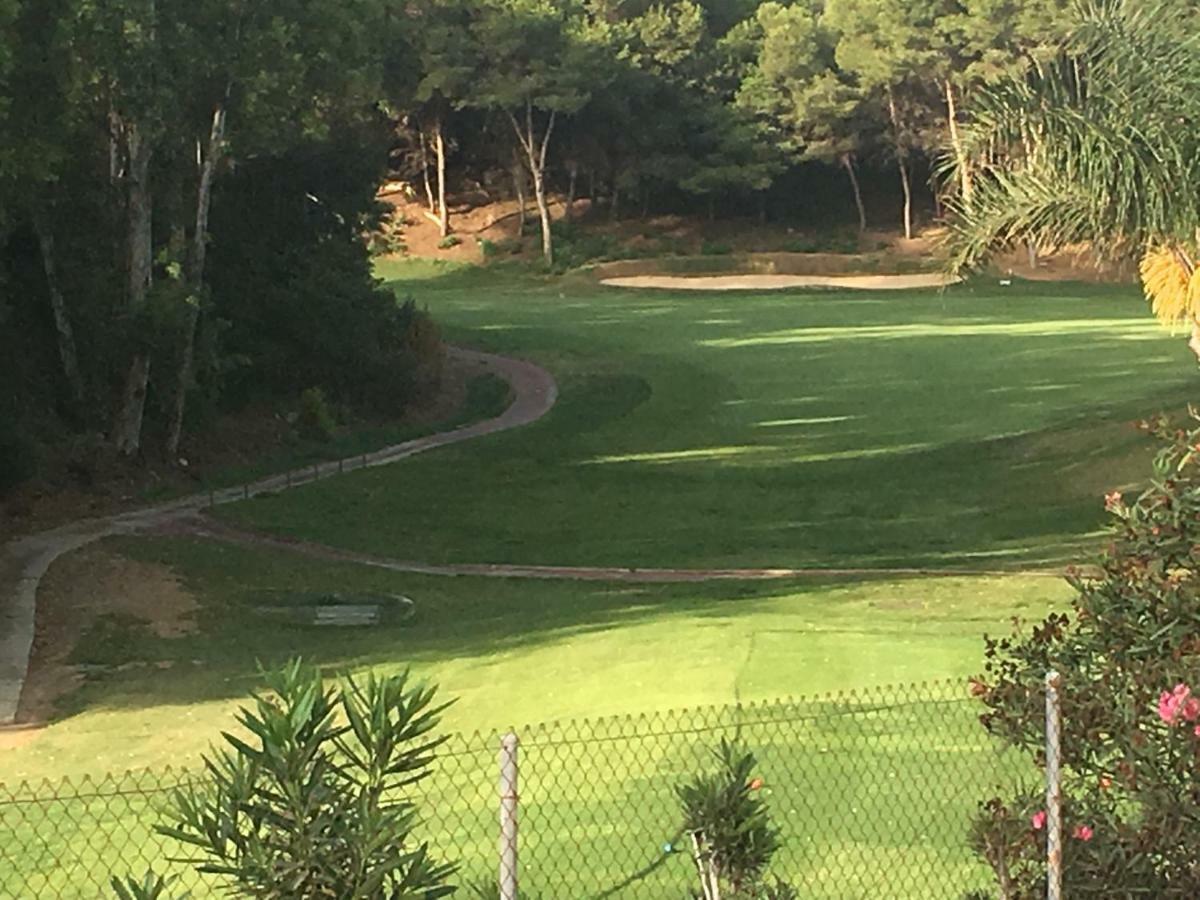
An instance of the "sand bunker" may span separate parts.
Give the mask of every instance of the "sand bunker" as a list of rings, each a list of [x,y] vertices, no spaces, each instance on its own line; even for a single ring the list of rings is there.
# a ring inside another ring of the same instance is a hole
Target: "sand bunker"
[[[773,290],[814,287],[866,290],[890,290],[938,288],[959,282],[961,278],[940,273],[901,275],[866,275],[844,276],[747,274],[726,275],[684,276],[649,275],[608,278],[601,281],[604,285],[628,288],[656,288],[678,290],[724,291],[733,290]]]

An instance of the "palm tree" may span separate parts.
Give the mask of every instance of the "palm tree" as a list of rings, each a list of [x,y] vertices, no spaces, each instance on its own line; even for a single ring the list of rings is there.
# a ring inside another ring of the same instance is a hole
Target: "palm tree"
[[[1200,32],[1200,12],[1193,0],[1092,0],[1081,4],[1075,29],[1053,55],[1031,61],[1025,72],[989,87],[976,98],[965,137],[976,186],[971,196],[955,202],[951,239],[953,268],[960,271],[981,263],[992,251],[1027,241],[1044,249],[1085,241],[1110,258],[1140,258],[1141,279],[1154,313],[1166,324],[1191,326],[1190,348],[1200,357]]]

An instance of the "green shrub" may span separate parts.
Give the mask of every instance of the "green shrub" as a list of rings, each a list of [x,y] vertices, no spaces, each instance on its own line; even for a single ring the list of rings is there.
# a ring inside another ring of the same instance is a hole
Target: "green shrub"
[[[764,782],[753,775],[756,762],[753,753],[733,743],[723,740],[714,754],[718,764],[715,772],[701,775],[677,788],[683,814],[683,830],[690,840],[704,899],[720,896],[754,896],[761,887],[765,871],[779,844],[777,831],[772,827],[766,806],[759,793]]]
[[[1064,896],[1200,897],[1200,797],[1195,766],[1200,752],[1200,664],[1200,418],[1193,409],[1189,427],[1174,426],[1163,417],[1144,426],[1164,443],[1149,487],[1129,501],[1115,490],[1104,499],[1112,520],[1110,542],[1094,573],[1068,572],[1068,580],[1077,593],[1071,614],[1054,614],[1035,627],[987,642],[985,672],[973,687],[988,709],[982,720],[989,730],[1039,760],[1044,741],[1044,676],[1049,669],[1061,671],[1062,737],[1064,784]],[[975,825],[975,843],[1003,882],[1020,878],[1008,896],[1018,898],[1044,893],[1044,835],[1037,796],[989,800]]]
[[[265,678],[269,694],[255,695],[253,706],[242,708],[236,718],[247,737],[223,734],[225,745],[205,758],[204,780],[174,792],[168,822],[157,831],[194,849],[199,870],[224,875],[239,893],[265,900],[316,900],[320,898],[441,898],[455,890],[448,882],[456,867],[433,860],[426,845],[412,836],[419,822],[413,788],[428,776],[443,737],[434,736],[445,705],[434,705],[434,689],[409,683],[408,674],[357,681],[347,678],[334,687],[326,685],[318,671],[295,661]]]
[[[444,237],[440,240],[437,246],[440,249],[450,249],[459,245],[463,242],[459,236],[451,234]]]
[[[311,440],[326,442],[332,439],[336,432],[336,422],[324,391],[318,387],[310,387],[300,394],[300,406],[297,421],[297,427],[302,437]]]
[[[701,255],[710,256],[730,255],[734,249],[728,244],[722,242],[710,241],[707,240],[701,243],[700,251]]]
[[[372,256],[379,256],[397,254],[405,251],[404,230],[407,220],[393,208],[380,216],[378,224],[369,234],[367,240],[367,246]]]
[[[552,225],[555,253],[555,270],[560,272],[580,267],[590,262],[615,259],[621,255],[621,245],[613,235],[599,232],[587,231],[575,223],[560,221]]]
[[[118,900],[188,900],[191,892],[167,893],[171,885],[178,881],[177,877],[165,878],[148,871],[140,881],[130,876],[123,878],[113,877],[110,883]]]
[[[524,247],[519,239],[508,238],[496,241],[485,238],[478,238],[478,244],[482,255],[485,260],[491,260],[504,255],[515,255],[520,253]]]
[[[407,298],[402,307],[408,322],[402,339],[404,352],[412,367],[414,388],[418,391],[428,393],[440,386],[444,370],[446,351],[439,326],[426,309],[418,309],[413,298]]]

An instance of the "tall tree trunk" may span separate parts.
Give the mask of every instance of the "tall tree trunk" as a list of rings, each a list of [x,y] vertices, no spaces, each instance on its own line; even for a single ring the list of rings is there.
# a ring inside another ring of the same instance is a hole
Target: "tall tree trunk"
[[[551,231],[551,216],[545,190],[544,173],[539,170],[534,173],[533,177],[535,197],[540,219],[543,257],[547,265],[552,265],[554,260],[553,251],[553,241]]]
[[[568,180],[568,191],[565,210],[565,217],[569,222],[573,217],[573,209],[576,197],[579,167],[577,162],[573,160],[568,163],[569,182]]]
[[[518,204],[518,239],[524,236],[527,218],[527,205],[525,171],[524,165],[521,161],[518,150],[514,147],[513,151],[512,170],[515,191]]]
[[[84,391],[72,325],[58,277],[53,230],[45,210],[39,205],[34,209],[32,218],[40,249],[44,274],[55,325],[58,350],[64,376],[74,405],[79,408],[84,398]]]
[[[138,123],[130,122],[125,125],[128,166],[127,172],[128,190],[126,215],[128,258],[127,308],[132,317],[138,319],[144,312],[153,275],[152,216],[152,191],[150,181],[150,169],[153,153],[152,144],[142,134]],[[121,397],[112,430],[113,441],[119,455],[130,457],[139,452],[150,366],[149,353],[141,346],[134,349],[127,372]]]
[[[442,238],[448,237],[450,231],[449,224],[449,216],[446,197],[446,158],[444,136],[442,121],[440,117],[436,120],[434,135],[434,145],[436,165],[437,187],[437,209],[439,232]]]
[[[418,129],[420,155],[423,183],[426,196],[428,213],[436,214],[437,207],[429,175],[429,166],[426,137],[423,130]]]
[[[181,439],[187,395],[193,379],[195,342],[200,315],[208,237],[208,228],[212,191],[218,166],[223,153],[227,114],[223,100],[214,110],[207,143],[202,151],[196,201],[194,228],[186,266],[186,278],[189,294],[183,330],[179,365],[176,374],[166,445],[167,459],[176,460]]]
[[[944,82],[944,88],[947,107],[947,117],[952,147],[959,176],[961,190],[964,206],[970,208],[973,189],[973,180],[959,130],[956,98],[953,83],[947,78]]]
[[[905,156],[899,156],[898,163],[901,178],[904,201],[903,206],[903,221],[905,238],[911,240],[913,236],[912,217],[912,197],[910,177]]]
[[[612,187],[611,203],[610,208],[610,219],[615,222],[619,219],[620,211],[620,189],[615,176],[614,177]]]
[[[847,173],[852,187],[854,199],[859,221],[859,233],[865,232],[867,228],[867,219],[859,182],[854,163],[853,154],[845,153],[840,156],[841,164]]]
[[[545,170],[549,146],[556,122],[557,112],[551,111],[545,130],[540,136],[535,132],[532,102],[526,99],[524,126],[519,122],[514,114],[509,114],[510,120],[525,153],[530,173],[532,177],[535,197],[541,225],[543,258],[548,265],[553,265],[553,239],[551,229],[552,220],[545,188]]]
[[[889,86],[887,90],[887,96],[889,115],[893,128],[897,159],[901,179],[904,198],[903,217],[904,230],[906,239],[912,239],[912,199],[910,178],[907,162],[907,150],[901,130],[898,112],[893,91]]]

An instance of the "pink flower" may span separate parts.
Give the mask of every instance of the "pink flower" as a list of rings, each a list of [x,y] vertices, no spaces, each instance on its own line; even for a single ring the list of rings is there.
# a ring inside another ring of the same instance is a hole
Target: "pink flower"
[[[1198,725],[1194,727],[1193,733],[1196,737],[1200,737],[1200,725]]]
[[[1180,709],[1183,719],[1189,722],[1195,722],[1200,716],[1200,698],[1191,695],[1182,705]]]
[[[1122,493],[1118,490],[1105,494],[1105,506],[1106,510],[1114,512],[1120,508],[1122,503]]]
[[[1077,825],[1073,831],[1073,837],[1086,842],[1091,840],[1094,834],[1093,830],[1090,826],[1084,825]]]
[[[1034,830],[1040,831],[1045,827],[1047,816],[1046,810],[1040,810],[1031,817],[1031,824]]]
[[[1158,714],[1163,721],[1169,724],[1176,724],[1190,697],[1190,688],[1185,684],[1179,682],[1171,692],[1164,691],[1160,696],[1158,707]],[[1200,708],[1196,708],[1196,713],[1200,716]]]

